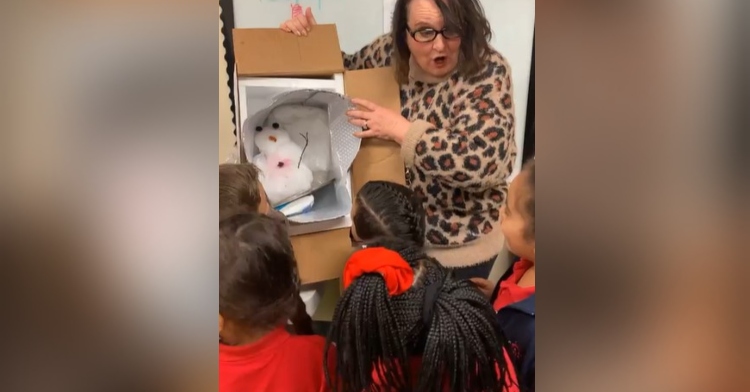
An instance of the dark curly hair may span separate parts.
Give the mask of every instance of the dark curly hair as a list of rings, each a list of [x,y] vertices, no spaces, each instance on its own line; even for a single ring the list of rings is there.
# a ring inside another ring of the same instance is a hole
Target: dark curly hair
[[[523,206],[523,210],[529,218],[527,230],[527,236],[531,238],[535,238],[535,159],[533,158],[525,162],[521,173],[525,175],[525,181],[524,185],[528,188],[528,193],[522,205]]]
[[[259,213],[238,213],[219,222],[219,313],[226,318],[253,328],[263,329],[273,327],[293,316],[298,302],[298,281],[296,273],[296,261],[286,229],[283,223]]]
[[[490,44],[492,36],[492,29],[479,0],[433,0],[441,11],[446,27],[459,32],[462,40],[458,67],[461,74],[467,77],[476,75],[486,67],[487,61],[492,51]],[[412,0],[398,0],[395,5],[392,19],[391,36],[395,47],[392,54],[397,81],[402,84],[408,82],[410,51],[407,44],[407,32],[408,6]]]
[[[425,212],[421,202],[410,189],[403,185],[385,181],[370,181],[363,186],[356,196],[356,208],[353,215],[353,222],[357,235],[364,241],[369,241],[382,236],[389,236],[407,239],[419,246],[423,246],[425,241]]]
[[[326,378],[333,389],[348,392],[358,392],[375,390],[432,392],[444,390],[444,382],[448,383],[451,391],[502,391],[511,381],[505,355],[506,341],[491,306],[469,281],[456,280],[450,272],[412,243],[396,238],[382,238],[367,247],[382,247],[398,252],[414,270],[414,283],[406,293],[391,297],[382,276],[378,274],[365,274],[354,280],[344,292],[337,305],[327,340],[326,351],[334,341],[337,353],[336,382],[332,383],[326,358]],[[412,379],[409,358],[420,355],[422,363],[416,380]]]

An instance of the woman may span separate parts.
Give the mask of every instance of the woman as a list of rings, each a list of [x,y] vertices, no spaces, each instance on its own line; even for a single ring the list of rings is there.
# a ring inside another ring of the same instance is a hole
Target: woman
[[[488,277],[495,259],[503,248],[504,240],[500,230],[500,208],[507,194],[507,177],[511,173],[516,152],[514,133],[515,120],[509,67],[507,61],[490,46],[491,29],[478,0],[398,0],[394,10],[391,33],[380,37],[353,55],[344,55],[344,63],[349,70],[392,66],[401,88],[402,112],[397,113],[365,100],[353,99],[354,103],[365,110],[353,110],[348,113],[351,123],[363,127],[358,137],[387,139],[399,143],[407,170],[406,177],[407,183],[423,203],[427,216],[426,239],[429,253],[447,267],[454,269],[459,278]],[[305,13],[283,23],[281,29],[304,36],[317,24],[309,7]]]

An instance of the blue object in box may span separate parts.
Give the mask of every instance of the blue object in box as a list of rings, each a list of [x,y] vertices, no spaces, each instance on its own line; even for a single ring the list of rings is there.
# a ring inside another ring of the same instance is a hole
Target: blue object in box
[[[280,205],[274,208],[283,214],[288,217],[305,213],[310,211],[314,204],[314,195],[308,195],[301,198]]]

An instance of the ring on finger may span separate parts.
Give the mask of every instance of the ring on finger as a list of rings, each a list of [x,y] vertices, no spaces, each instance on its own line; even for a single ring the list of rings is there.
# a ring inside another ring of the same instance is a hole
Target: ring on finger
[[[369,127],[367,123],[367,120],[364,121],[364,126],[361,128],[365,131],[369,130]]]

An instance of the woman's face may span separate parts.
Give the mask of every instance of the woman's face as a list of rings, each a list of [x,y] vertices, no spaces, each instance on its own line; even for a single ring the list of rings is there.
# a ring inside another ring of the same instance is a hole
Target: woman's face
[[[407,44],[412,55],[418,66],[429,75],[439,79],[450,74],[457,67],[461,43],[461,38],[446,39],[442,34],[437,34],[434,40],[427,42],[419,42],[407,31]],[[407,7],[407,25],[412,34],[428,28],[440,32],[444,27],[444,21],[440,10],[433,0],[412,0]]]

